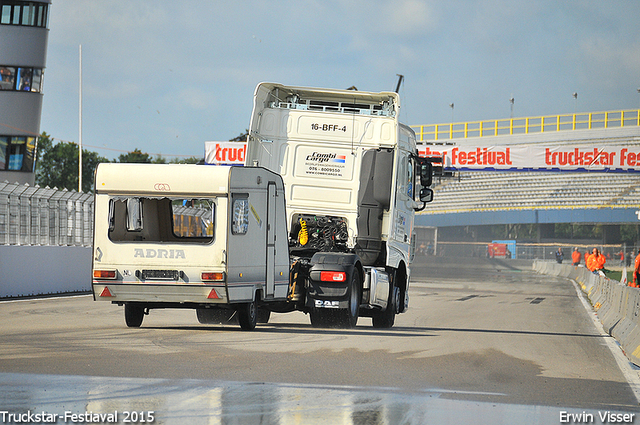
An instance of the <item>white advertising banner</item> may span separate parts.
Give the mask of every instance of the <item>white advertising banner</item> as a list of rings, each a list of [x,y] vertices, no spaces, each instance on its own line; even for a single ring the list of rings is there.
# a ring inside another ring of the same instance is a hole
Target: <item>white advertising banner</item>
[[[572,146],[547,146],[542,145],[514,146],[501,145],[476,147],[464,146],[418,146],[419,154],[423,157],[444,157],[444,168],[452,170],[513,170],[592,171],[604,171],[640,172],[640,146],[610,145],[602,147],[596,147],[592,145]]]
[[[205,163],[209,165],[245,165],[247,144],[246,142],[221,142],[209,141],[205,143]]]

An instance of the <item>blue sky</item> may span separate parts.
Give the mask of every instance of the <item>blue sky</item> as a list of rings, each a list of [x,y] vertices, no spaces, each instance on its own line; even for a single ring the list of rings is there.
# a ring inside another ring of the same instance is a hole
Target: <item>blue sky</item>
[[[640,33],[639,29],[640,3],[636,0],[540,0],[536,2],[515,0],[398,0],[394,1],[368,0],[174,1],[158,0],[52,0],[41,128],[57,140],[78,142],[78,45],[83,44],[83,142],[86,148],[110,159],[136,148],[148,153],[167,157],[203,155],[205,141],[227,140],[241,134],[249,125],[254,87],[263,80],[292,85],[338,88],[354,86],[365,91],[393,91],[399,74],[403,74],[401,121],[413,125],[481,120],[509,118],[512,95],[515,117],[640,108]]]

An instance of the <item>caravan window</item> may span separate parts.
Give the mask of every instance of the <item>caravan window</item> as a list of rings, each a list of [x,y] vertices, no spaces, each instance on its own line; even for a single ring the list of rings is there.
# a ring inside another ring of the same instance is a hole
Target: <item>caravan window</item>
[[[215,211],[216,198],[183,199],[179,198],[112,197],[109,204],[108,230],[110,240],[117,242],[181,242],[208,243],[213,241],[214,237]]]
[[[241,198],[233,200],[233,205],[232,234],[238,234],[242,235],[247,233],[249,224],[248,214],[249,210],[249,203],[247,198]]]

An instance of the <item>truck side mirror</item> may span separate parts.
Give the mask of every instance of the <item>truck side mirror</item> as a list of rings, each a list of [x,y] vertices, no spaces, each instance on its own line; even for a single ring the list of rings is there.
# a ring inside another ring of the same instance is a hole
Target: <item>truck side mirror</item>
[[[420,195],[419,197],[421,202],[427,203],[433,201],[434,195],[434,193],[432,189],[428,188],[422,188],[420,191]]]
[[[420,182],[421,186],[426,187],[431,186],[432,182],[433,168],[431,163],[423,160],[418,163]]]
[[[423,189],[420,189],[419,198],[421,203],[422,201],[422,206],[415,208],[414,207],[415,211],[421,211],[425,209],[427,203],[432,201],[434,196],[434,193],[432,189],[428,188],[422,188]]]

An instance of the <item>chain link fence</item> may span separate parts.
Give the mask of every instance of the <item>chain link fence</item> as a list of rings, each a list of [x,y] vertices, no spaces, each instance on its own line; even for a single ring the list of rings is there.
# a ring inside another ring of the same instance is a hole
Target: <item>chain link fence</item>
[[[0,183],[0,245],[40,245],[63,246],[91,246],[92,242],[93,222],[93,195],[72,191],[47,188],[5,182]]]
[[[579,243],[525,243],[515,242],[515,252],[512,258],[531,260],[556,260],[556,251],[561,247],[564,257],[563,263],[571,263],[571,255],[576,247],[581,254],[581,262],[584,263],[584,254],[596,248],[607,257],[607,264],[611,266],[631,266],[640,246],[635,245],[617,244],[610,244],[604,245],[600,243],[589,244]],[[462,257],[488,257],[488,242],[452,242],[438,241],[435,256]],[[418,254],[434,255],[433,251],[428,250],[424,251],[418,249]],[[433,246],[428,243],[428,247]]]

